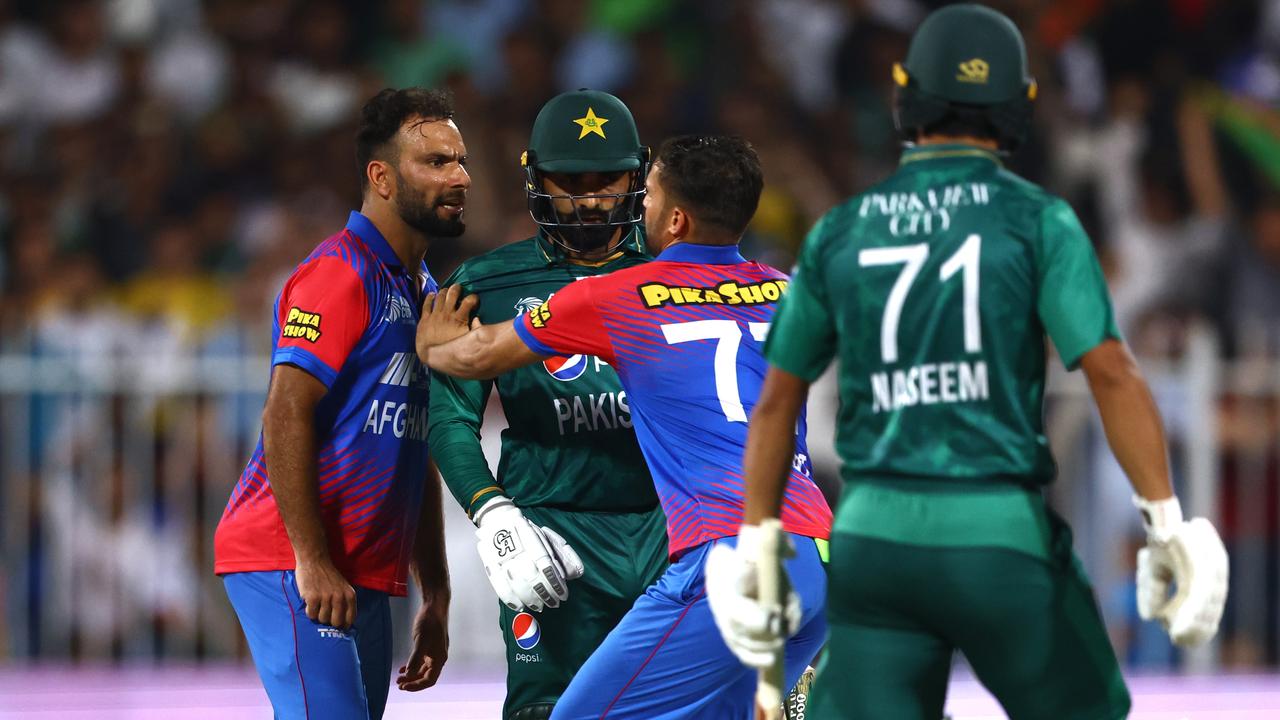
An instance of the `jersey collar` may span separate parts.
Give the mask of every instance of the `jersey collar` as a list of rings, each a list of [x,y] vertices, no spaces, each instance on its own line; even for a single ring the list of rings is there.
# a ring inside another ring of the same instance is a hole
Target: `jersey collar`
[[[899,164],[903,166],[916,162],[938,160],[975,160],[988,161],[994,163],[998,166],[1002,165],[1000,159],[996,153],[981,147],[959,143],[955,144],[934,144],[923,146],[909,146],[903,152]]]
[[[659,254],[655,260],[662,261],[699,264],[722,265],[735,264],[747,262],[740,253],[738,244],[728,245],[709,245],[680,242],[669,246]]]
[[[402,268],[403,264],[398,256],[380,232],[369,218],[358,211],[351,211],[345,228],[358,237],[376,254],[383,264],[393,268]]]

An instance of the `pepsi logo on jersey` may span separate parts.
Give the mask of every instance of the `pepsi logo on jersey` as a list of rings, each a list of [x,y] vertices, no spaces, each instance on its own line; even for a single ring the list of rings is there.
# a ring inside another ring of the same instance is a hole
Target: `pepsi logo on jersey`
[[[573,381],[584,374],[588,366],[591,357],[579,354],[567,357],[553,357],[543,361],[543,366],[552,377],[563,382]]]
[[[541,636],[540,625],[534,616],[526,612],[521,612],[514,617],[512,623],[512,632],[515,643],[521,650],[530,650],[537,646]]]

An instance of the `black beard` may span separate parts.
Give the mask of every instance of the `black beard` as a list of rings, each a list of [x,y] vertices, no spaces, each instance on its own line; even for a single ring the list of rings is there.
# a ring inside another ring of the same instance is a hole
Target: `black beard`
[[[620,230],[620,226],[602,224],[598,225],[562,225],[553,230],[566,245],[578,252],[589,253],[600,249],[608,244],[616,231]]]
[[[437,215],[437,209],[443,205],[442,198],[436,198],[434,202],[428,202],[423,192],[411,192],[401,178],[395,201],[398,214],[406,224],[430,238],[445,238],[458,237],[465,232],[465,224],[460,214],[457,219],[442,218]]]

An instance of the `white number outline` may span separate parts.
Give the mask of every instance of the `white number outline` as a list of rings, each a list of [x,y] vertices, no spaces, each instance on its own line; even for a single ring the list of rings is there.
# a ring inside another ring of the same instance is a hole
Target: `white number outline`
[[[881,356],[885,365],[898,361],[898,328],[905,301],[911,287],[928,257],[929,251],[928,244],[913,245],[863,249],[859,253],[859,266],[866,267],[892,265],[904,265],[888,295],[881,323]],[[963,269],[963,315],[965,351],[969,353],[980,353],[982,349],[981,324],[979,305],[981,236],[971,233],[964,242],[940,268],[939,279],[944,282]]]
[[[903,268],[890,291],[882,318],[881,329],[881,351],[883,362],[887,364],[896,362],[898,358],[898,345],[897,334],[900,317],[909,289],[928,257],[928,244],[915,244],[917,245],[864,249],[859,252],[859,265],[864,267],[903,264]]]
[[[711,319],[661,325],[661,329],[668,344],[708,340],[716,340],[716,348],[713,363],[715,381],[718,400],[727,420],[731,422],[747,422],[747,416],[741,397],[737,373],[737,356],[742,340],[742,330],[737,321],[724,319]],[[748,328],[751,335],[757,342],[764,342],[769,330],[770,322],[748,322]]]
[[[963,319],[965,338],[965,350],[969,353],[980,353],[982,349],[981,326],[978,300],[980,279],[979,272],[981,244],[981,237],[977,234],[970,234],[962,245],[942,266],[939,274],[940,280],[945,282],[959,270],[963,268]]]

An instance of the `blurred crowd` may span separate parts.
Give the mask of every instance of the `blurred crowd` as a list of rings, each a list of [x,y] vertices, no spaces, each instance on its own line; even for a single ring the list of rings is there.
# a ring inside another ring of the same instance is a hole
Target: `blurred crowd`
[[[353,127],[362,103],[384,86],[448,86],[454,92],[473,177],[465,236],[432,246],[427,262],[440,279],[468,256],[532,234],[518,161],[537,109],[555,93],[584,86],[614,92],[628,104],[648,145],[683,132],[730,132],[752,140],[763,160],[767,188],[744,245],[747,256],[787,269],[808,228],[824,210],[893,171],[901,147],[892,124],[891,63],[904,58],[911,31],[935,3],[922,0],[166,0],[0,0],[0,354],[84,358],[81,373],[102,372],[101,357],[144,354],[157,378],[174,358],[259,356],[269,351],[270,306],[286,274],[359,203]],[[1264,459],[1249,484],[1227,482],[1225,505],[1254,492],[1275,500],[1277,405],[1270,371],[1280,356],[1280,0],[1011,0],[994,3],[1022,27],[1040,92],[1032,138],[1009,167],[1069,198],[1090,232],[1109,278],[1121,327],[1141,357],[1178,358],[1194,328],[1207,329],[1240,374],[1225,386],[1226,398],[1198,432],[1220,430],[1232,480],[1236,450]],[[187,622],[207,570],[184,559],[202,548],[256,431],[253,402],[245,401],[229,421],[198,405],[192,422],[226,427],[218,443],[184,443],[182,432],[158,430],[147,468],[129,467],[119,441],[109,441],[100,514],[79,518],[70,498],[85,484],[69,469],[84,466],[58,408],[39,406],[22,443],[31,484],[29,521],[14,531],[13,512],[0,513],[0,537],[57,538],[57,528],[83,528],[84,568],[103,568],[92,552],[114,543],[166,570],[139,622],[171,626]],[[161,479],[174,456],[206,458],[226,477],[199,472],[195,529],[160,542],[141,540],[174,525],[162,490],[149,491],[144,506],[118,500],[133,473]],[[1239,664],[1277,663],[1276,618],[1239,657]],[[112,654],[126,653],[119,619],[67,612],[105,627]],[[1258,526],[1267,567],[1277,567],[1274,512]],[[40,543],[33,542],[23,593],[41,591]],[[131,421],[110,405],[72,423],[117,425]],[[164,403],[155,401],[146,420],[151,431],[165,426]],[[12,618],[9,631],[52,622],[49,618]],[[14,433],[5,430],[0,451],[14,458]],[[92,632],[68,628],[78,648]]]

